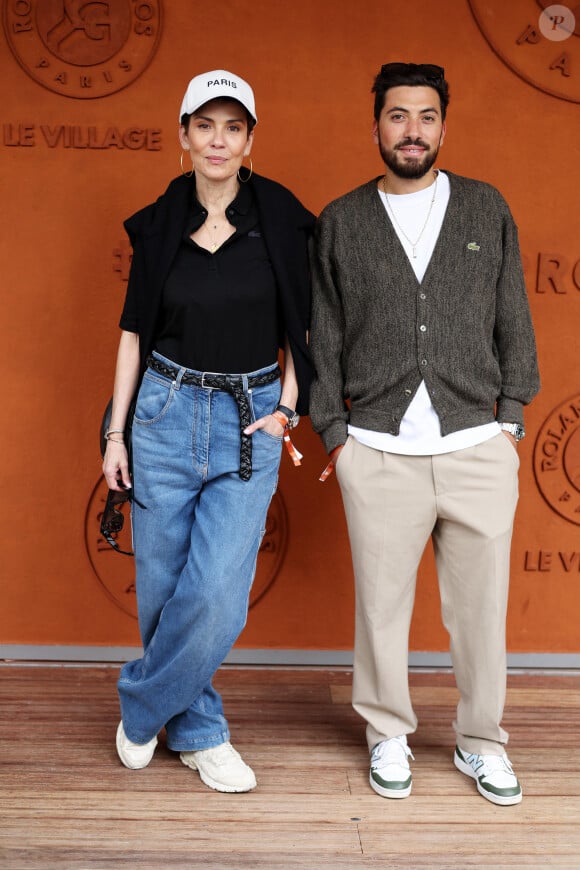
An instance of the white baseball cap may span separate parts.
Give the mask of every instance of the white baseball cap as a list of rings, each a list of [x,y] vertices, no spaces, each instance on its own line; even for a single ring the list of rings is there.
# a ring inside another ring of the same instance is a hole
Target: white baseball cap
[[[257,124],[254,94],[252,89],[248,83],[237,75],[225,70],[213,70],[194,77],[189,83],[182,102],[179,118],[179,123],[184,114],[192,114],[203,105],[209,101],[218,98],[227,98],[235,100],[242,104]]]

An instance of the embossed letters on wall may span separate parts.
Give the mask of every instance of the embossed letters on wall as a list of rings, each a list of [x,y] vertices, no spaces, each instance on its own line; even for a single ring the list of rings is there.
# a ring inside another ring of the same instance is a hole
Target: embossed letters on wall
[[[161,151],[161,128],[144,128],[133,126],[121,129],[114,126],[103,128],[92,125],[46,124],[32,124],[20,122],[3,124],[2,135],[2,145],[10,147],[34,147],[38,142],[50,148],[102,149],[120,149]]]
[[[574,29],[557,39],[545,25],[552,4],[546,0],[468,0],[476,22],[483,35],[497,55],[515,74],[534,87],[552,96],[574,102],[580,102],[580,5],[577,1],[564,4],[570,18],[574,23]],[[552,25],[557,28],[557,19]]]

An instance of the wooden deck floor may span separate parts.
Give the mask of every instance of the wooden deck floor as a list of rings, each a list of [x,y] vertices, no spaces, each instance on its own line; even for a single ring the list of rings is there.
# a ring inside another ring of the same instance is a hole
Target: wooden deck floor
[[[505,723],[511,734],[510,755],[525,790],[520,806],[500,808],[479,797],[472,782],[453,769],[453,738],[451,727],[456,694],[450,674],[412,673],[412,694],[421,725],[412,741],[414,786],[410,799],[397,801],[381,799],[368,788],[368,762],[363,725],[350,706],[350,671],[224,668],[215,681],[223,695],[235,745],[257,772],[259,788],[248,795],[223,795],[207,789],[161,742],[152,763],[143,771],[126,771],[117,760],[113,741],[118,718],[114,667],[0,666],[0,867],[12,870],[103,870],[183,868],[336,868],[447,868],[580,867],[580,676],[511,675]]]

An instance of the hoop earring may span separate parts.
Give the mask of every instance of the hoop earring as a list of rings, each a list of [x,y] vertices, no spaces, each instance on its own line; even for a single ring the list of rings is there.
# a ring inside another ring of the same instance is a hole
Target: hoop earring
[[[191,171],[187,172],[184,170],[183,163],[183,159],[184,153],[186,149],[182,149],[180,157],[180,163],[182,175],[183,175],[188,178],[192,177],[193,173],[194,175],[193,164]]]
[[[240,183],[247,183],[250,179],[253,173],[253,163],[251,157],[250,158],[250,164],[249,173],[245,179],[241,177],[240,172],[240,170],[238,170],[237,175],[237,177]]]

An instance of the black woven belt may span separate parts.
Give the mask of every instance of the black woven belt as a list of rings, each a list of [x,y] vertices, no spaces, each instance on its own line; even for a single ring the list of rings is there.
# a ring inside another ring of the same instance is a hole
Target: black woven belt
[[[205,373],[201,375],[186,370],[181,379],[181,384],[192,385],[228,392],[235,400],[238,408],[241,434],[239,475],[242,480],[250,480],[252,473],[252,443],[251,436],[244,434],[244,429],[251,424],[251,410],[247,395],[244,391],[244,383],[241,375],[233,375]],[[146,361],[148,367],[161,374],[174,380],[178,377],[180,369],[164,363],[153,356],[149,356]],[[264,386],[277,380],[282,373],[277,365],[272,371],[259,375],[247,377],[248,388]]]

